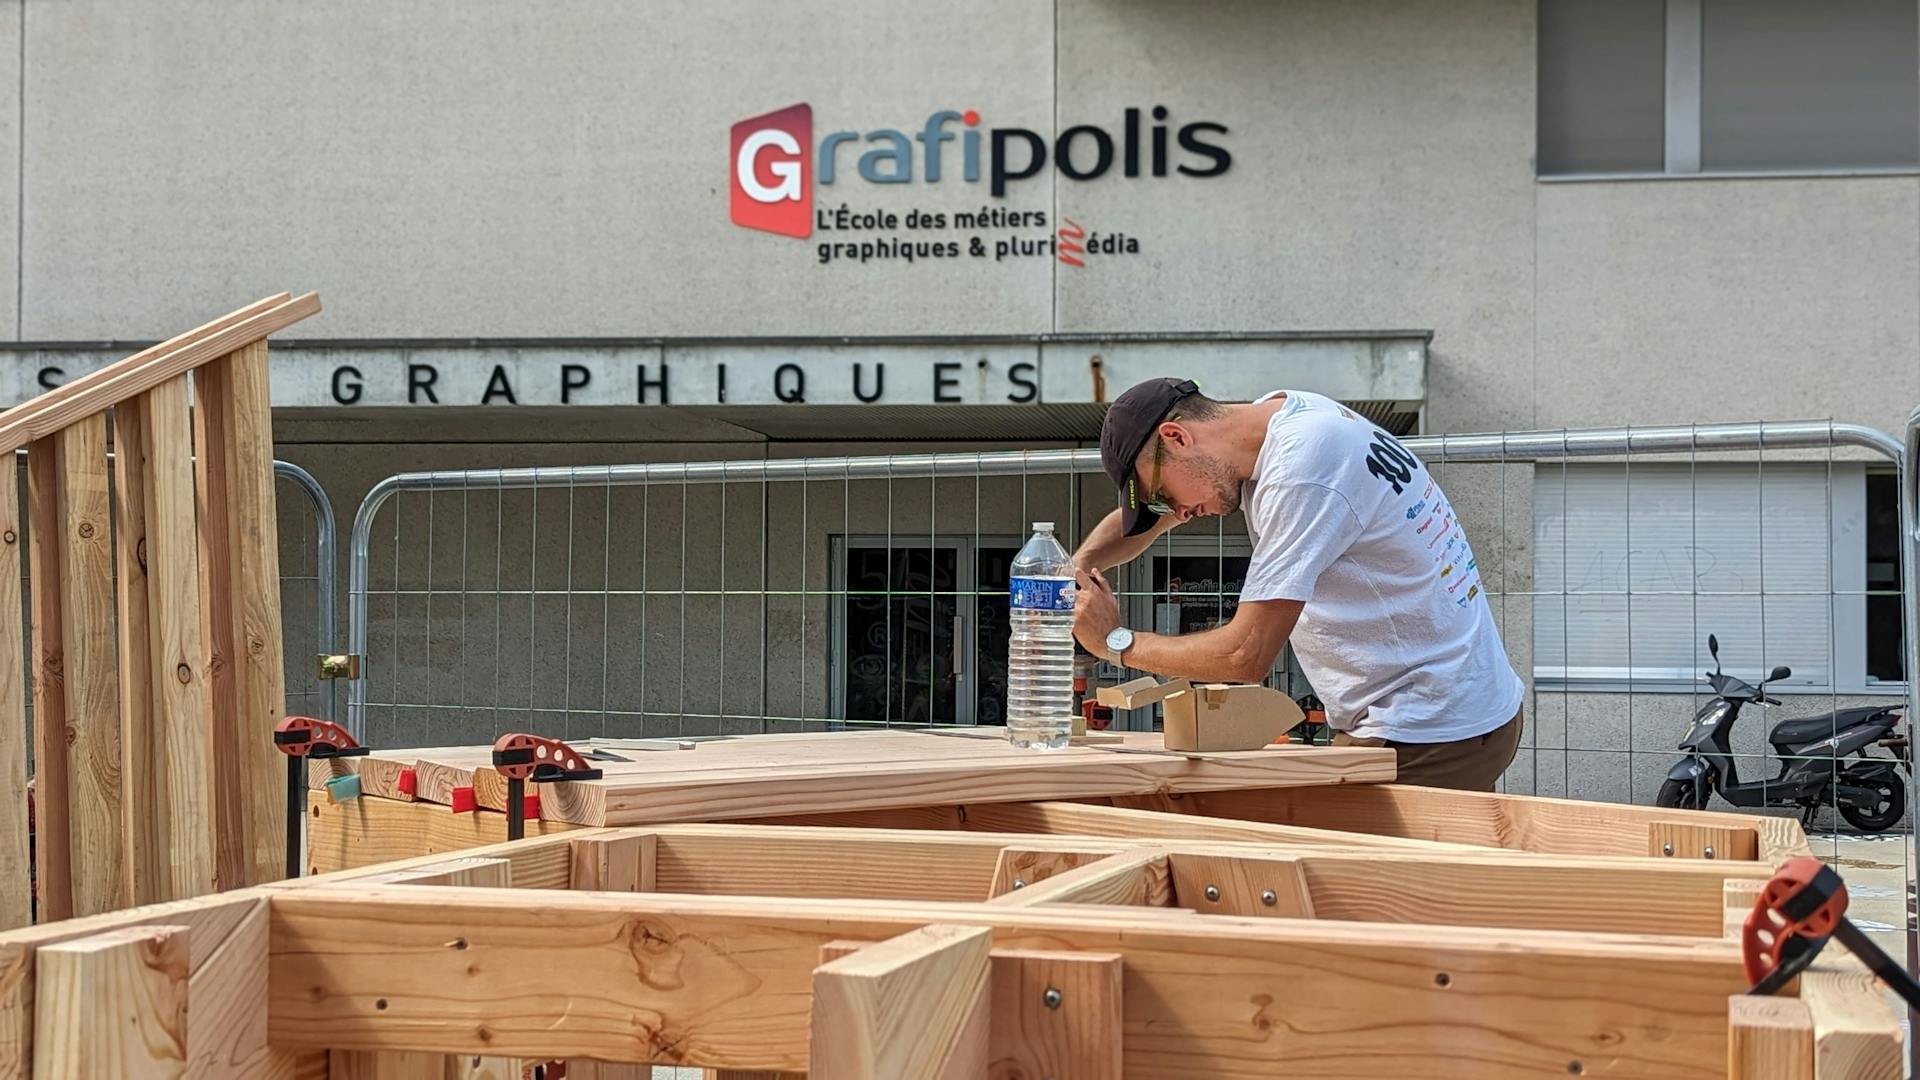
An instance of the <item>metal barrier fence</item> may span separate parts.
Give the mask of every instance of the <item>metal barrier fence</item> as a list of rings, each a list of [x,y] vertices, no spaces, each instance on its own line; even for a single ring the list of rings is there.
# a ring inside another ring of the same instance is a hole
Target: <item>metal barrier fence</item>
[[[337,714],[337,680],[320,678],[315,658],[336,652],[337,572],[337,522],[331,500],[313,475],[296,464],[275,460],[274,471],[281,485],[299,490],[302,499],[276,499],[279,515],[282,616],[287,714],[333,719]]]
[[[1051,519],[1070,548],[1113,506],[1094,450],[708,462],[412,473],[387,478],[361,503],[350,540],[349,651],[364,658],[363,678],[351,681],[347,725],[377,746],[473,744],[522,728],[565,737],[680,735],[1000,722],[1004,700],[1007,567],[1035,519]],[[1797,422],[1407,437],[1439,487],[1407,494],[1409,519],[1437,514],[1436,545],[1458,521],[1474,545],[1453,560],[1464,602],[1488,602],[1529,695],[1523,746],[1501,785],[1506,791],[1646,803],[1661,797],[1695,714],[1717,697],[1702,677],[1715,667],[1755,685],[1777,664],[1792,670],[1764,687],[1783,707],[1749,706],[1736,720],[1728,768],[1776,802],[1775,778],[1809,762],[1832,778],[1822,806],[1778,805],[1770,812],[1800,814],[1823,855],[1903,872],[1905,928],[1867,920],[1868,930],[1905,934],[1913,967],[1914,813],[1894,809],[1891,788],[1841,817],[1835,793],[1860,762],[1821,743],[1860,709],[1902,709],[1890,741],[1864,748],[1900,783],[1891,760],[1911,740],[1920,639],[1915,627],[1916,478],[1907,465],[1920,450],[1920,409],[1905,440],[1852,424]],[[1231,617],[1249,552],[1242,524],[1221,518],[1170,532],[1117,579],[1133,627],[1193,633]],[[1310,690],[1288,655],[1268,682],[1297,697]],[[1800,738],[1771,741],[1781,714],[1809,719]],[[1119,714],[1114,726],[1151,726],[1152,717]],[[1872,850],[1842,859],[1841,835]]]
[[[1033,518],[1055,518],[1070,545],[1112,505],[1093,450],[776,460],[414,473],[382,481],[359,508],[351,543],[350,651],[365,657],[365,677],[350,684],[349,726],[384,745],[482,742],[526,726],[567,736],[730,733],[836,726],[996,722],[1002,701],[1006,566]],[[1506,783],[1513,790],[1647,803],[1656,795],[1704,688],[1708,633],[1717,635],[1728,670],[1751,681],[1781,660],[1796,670],[1776,687],[1803,714],[1886,701],[1905,692],[1900,668],[1914,583],[1903,544],[1899,440],[1859,426],[1815,422],[1437,436],[1405,440],[1429,465],[1476,543],[1472,583],[1494,607],[1517,668],[1533,678],[1527,738]],[[1172,532],[1121,581],[1133,625],[1175,632],[1203,629],[1230,614],[1246,558],[1244,530],[1224,519]],[[1736,733],[1736,761],[1767,779],[1783,759],[1763,737],[1771,722],[1751,715]],[[1297,697],[1309,689],[1289,661],[1271,681]]]

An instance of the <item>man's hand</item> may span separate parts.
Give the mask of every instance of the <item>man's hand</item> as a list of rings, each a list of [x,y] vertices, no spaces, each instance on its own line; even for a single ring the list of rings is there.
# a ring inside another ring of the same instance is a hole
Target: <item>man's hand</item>
[[[1122,624],[1118,600],[1098,569],[1078,569],[1076,573],[1076,588],[1074,634],[1081,645],[1096,657],[1106,657],[1106,636]]]

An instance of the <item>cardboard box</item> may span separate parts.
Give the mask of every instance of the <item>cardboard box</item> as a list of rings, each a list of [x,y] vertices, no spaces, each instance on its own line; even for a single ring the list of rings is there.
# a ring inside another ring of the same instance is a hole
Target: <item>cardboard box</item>
[[[1115,686],[1100,687],[1095,695],[1098,702],[1109,707],[1131,709],[1161,704],[1165,748],[1180,751],[1209,752],[1258,749],[1272,743],[1305,718],[1298,704],[1279,692],[1263,686],[1246,684],[1192,684],[1184,678],[1161,683],[1148,676]]]

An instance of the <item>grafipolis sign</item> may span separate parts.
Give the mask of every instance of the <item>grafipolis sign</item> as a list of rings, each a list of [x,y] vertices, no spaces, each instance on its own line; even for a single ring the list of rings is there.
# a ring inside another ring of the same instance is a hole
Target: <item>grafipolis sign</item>
[[[1067,216],[1051,223],[1047,209],[1015,209],[989,204],[900,212],[849,203],[816,207],[815,188],[836,188],[850,160],[859,179],[867,184],[947,184],[953,173],[946,146],[957,142],[959,184],[985,184],[988,197],[1001,200],[1049,167],[1070,180],[1188,178],[1205,179],[1226,173],[1232,156],[1216,139],[1229,133],[1225,125],[1203,119],[1174,126],[1167,106],[1124,109],[1115,133],[1100,125],[1078,124],[1063,128],[1050,144],[1037,131],[1018,127],[988,127],[983,134],[978,111],[937,110],[910,137],[902,129],[834,130],[814,143],[812,106],[800,103],[733,124],[729,162],[731,221],[744,227],[800,239],[826,234],[814,247],[819,263],[989,258],[996,261],[1044,254],[1081,267],[1089,256],[1137,254],[1140,240],[1121,232],[1089,228]]]

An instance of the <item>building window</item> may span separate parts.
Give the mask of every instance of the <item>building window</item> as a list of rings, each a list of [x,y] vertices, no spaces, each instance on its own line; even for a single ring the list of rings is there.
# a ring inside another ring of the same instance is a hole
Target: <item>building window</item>
[[[1541,0],[1539,8],[1537,169],[1541,176],[1910,170],[1920,163],[1920,35],[1914,0]]]
[[[1706,638],[1716,634],[1725,670],[1752,681],[1776,664],[1793,669],[1781,690],[1869,691],[1899,678],[1900,630],[1897,511],[1893,480],[1852,463],[1701,463],[1541,465],[1535,475],[1534,682],[1544,688],[1692,691],[1712,664]]]

